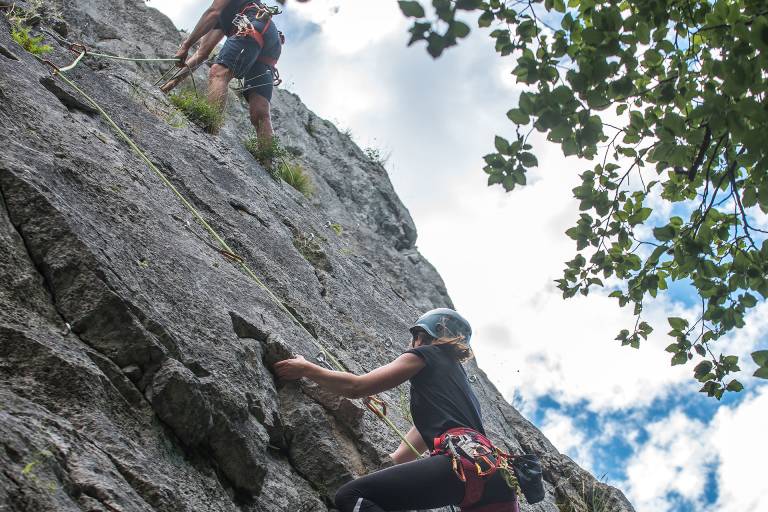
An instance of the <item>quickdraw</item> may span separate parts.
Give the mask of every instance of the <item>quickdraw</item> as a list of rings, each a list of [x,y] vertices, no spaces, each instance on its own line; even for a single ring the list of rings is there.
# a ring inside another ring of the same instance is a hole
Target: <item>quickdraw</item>
[[[368,396],[363,401],[366,407],[373,413],[380,418],[384,418],[387,414],[387,404],[382,400],[378,398],[373,396]]]

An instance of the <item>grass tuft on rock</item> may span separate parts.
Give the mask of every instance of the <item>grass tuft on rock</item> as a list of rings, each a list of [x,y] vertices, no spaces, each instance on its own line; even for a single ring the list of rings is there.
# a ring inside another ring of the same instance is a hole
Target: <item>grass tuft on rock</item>
[[[204,130],[208,133],[214,134],[218,133],[223,123],[223,113],[214,105],[210,103],[206,97],[197,95],[193,90],[185,90],[169,96],[170,102],[188,118],[192,122]]]
[[[301,164],[295,162],[281,161],[278,166],[278,171],[281,178],[283,180],[306,197],[310,197],[314,192],[314,187],[307,173]]]
[[[245,140],[244,145],[254,158],[258,161],[269,171],[273,178],[282,180],[307,197],[311,196],[314,191],[314,187],[308,174],[301,164],[291,159],[289,152],[281,145],[277,137],[273,137],[271,143],[267,144],[261,143],[255,133]]]
[[[244,143],[246,149],[250,152],[252,156],[264,166],[269,168],[274,163],[288,158],[288,153],[281,145],[277,137],[273,137],[270,144],[261,143],[256,134],[252,133]]]

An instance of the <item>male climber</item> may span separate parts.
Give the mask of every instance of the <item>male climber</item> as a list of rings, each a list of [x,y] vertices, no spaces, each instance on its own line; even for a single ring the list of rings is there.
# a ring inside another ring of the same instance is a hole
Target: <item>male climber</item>
[[[282,36],[272,20],[272,13],[258,0],[214,0],[210,7],[204,12],[193,30],[181,45],[176,55],[179,60],[179,66],[184,68],[181,74],[161,87],[166,94],[188,76],[190,72],[204,62],[223,38],[228,36],[209,73],[208,100],[223,111],[226,105],[229,82],[234,78],[243,79],[243,93],[249,104],[250,120],[256,129],[260,146],[271,147],[273,133],[270,110],[270,105],[276,73],[275,67],[280,56],[282,47]],[[190,49],[199,41],[201,45],[192,56],[188,57]]]

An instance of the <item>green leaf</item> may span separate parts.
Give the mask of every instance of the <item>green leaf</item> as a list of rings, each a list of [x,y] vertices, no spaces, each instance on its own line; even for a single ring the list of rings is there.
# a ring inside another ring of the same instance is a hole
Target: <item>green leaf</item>
[[[739,392],[743,390],[745,388],[744,387],[739,381],[735,379],[730,381],[726,388],[729,391],[735,392]]]
[[[694,372],[697,374],[706,374],[710,372],[713,367],[713,364],[709,361],[702,361],[694,368]]]
[[[667,320],[671,327],[674,329],[681,331],[685,330],[689,324],[687,320],[677,317],[669,317]]]
[[[509,142],[505,139],[499,136],[495,136],[495,147],[498,152],[502,154],[508,154],[510,147]]]
[[[521,164],[526,168],[538,166],[538,161],[536,157],[531,153],[527,152],[523,152],[518,155]]]
[[[684,364],[688,362],[688,358],[687,353],[683,352],[675,354],[672,358],[671,363],[672,366],[680,365]]]
[[[466,23],[459,21],[455,21],[451,26],[451,30],[454,35],[458,38],[464,38],[468,36],[470,32],[470,27]]]
[[[656,239],[663,242],[672,240],[675,237],[676,231],[673,227],[668,225],[663,227],[653,229],[653,234]]]
[[[483,28],[489,27],[492,23],[494,19],[494,15],[493,15],[492,11],[486,11],[481,14],[478,20],[478,27]]]
[[[589,45],[594,46],[600,44],[603,40],[603,33],[597,29],[593,27],[587,27],[582,33],[582,38],[585,43]]]
[[[530,116],[519,109],[512,109],[507,112],[507,117],[514,123],[518,125],[526,125],[530,123]]]
[[[758,366],[763,367],[768,367],[768,350],[762,350],[760,351],[752,352],[751,356],[753,360]]]
[[[401,0],[397,3],[399,3],[400,8],[404,15],[408,17],[423,18],[426,14],[423,8],[418,1],[413,1]]]
[[[740,302],[747,308],[751,308],[756,306],[757,304],[757,299],[749,293],[745,293],[740,299]]]
[[[762,367],[755,371],[753,375],[755,377],[764,379],[768,379],[768,367]]]

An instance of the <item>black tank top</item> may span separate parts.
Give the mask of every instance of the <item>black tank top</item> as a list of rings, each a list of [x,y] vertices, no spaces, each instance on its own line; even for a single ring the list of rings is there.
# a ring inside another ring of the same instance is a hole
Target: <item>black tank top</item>
[[[438,345],[427,345],[408,350],[407,353],[412,353],[422,358],[426,366],[411,378],[411,411],[415,425],[428,447],[432,448],[433,440],[451,428],[462,427],[471,428],[485,435],[479,403],[470,386],[464,366],[452,357],[449,347]]]
[[[233,30],[233,23],[234,19],[242,10],[247,4],[256,4],[261,5],[261,0],[231,0],[223,10],[222,10],[219,21],[219,28],[223,29],[226,34],[230,34]]]

